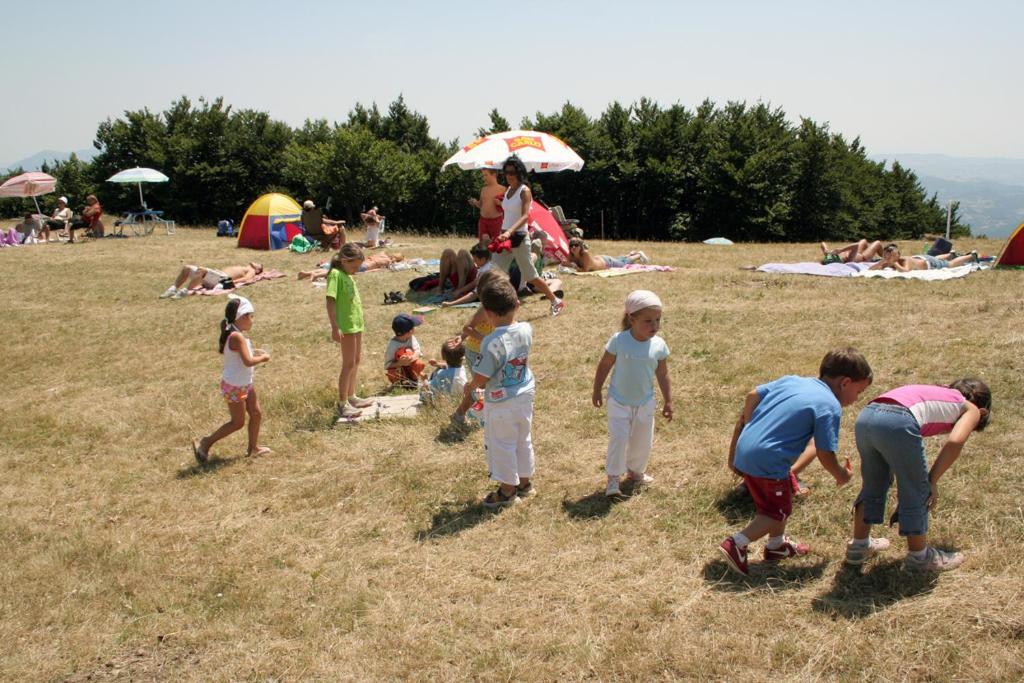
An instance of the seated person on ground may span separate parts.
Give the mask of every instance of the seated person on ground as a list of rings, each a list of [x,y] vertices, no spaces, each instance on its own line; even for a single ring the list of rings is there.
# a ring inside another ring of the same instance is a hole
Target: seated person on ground
[[[172,298],[179,299],[187,295],[189,290],[198,288],[213,289],[225,279],[230,279],[235,287],[250,282],[263,272],[263,264],[256,262],[251,262],[246,265],[229,266],[221,270],[198,266],[190,265],[183,266],[173,285],[167,288],[160,298]]]
[[[478,243],[469,250],[475,267],[475,277],[461,288],[453,290],[450,295],[453,299],[441,303],[441,307],[445,307],[476,301],[476,288],[481,276],[493,267],[491,260],[491,252],[485,245]]]
[[[364,246],[368,248],[375,248],[379,246],[384,246],[384,241],[379,239],[380,229],[386,217],[378,213],[378,207],[374,206],[367,211],[359,215],[366,228],[366,233]]]
[[[422,357],[420,344],[413,334],[414,329],[422,322],[422,318],[418,318],[407,314],[398,314],[393,318],[392,325],[394,336],[389,342],[384,357],[384,362],[387,379],[393,384],[400,383],[417,386],[422,378],[426,365]]]
[[[435,290],[439,293],[444,293],[449,290],[466,292],[465,286],[475,280],[477,276],[474,260],[469,251],[461,248],[457,253],[452,248],[444,249],[440,258],[438,285]]]
[[[41,224],[32,213],[26,213],[22,221],[9,229],[5,232],[0,234],[0,246],[19,246],[23,244],[33,244],[36,240],[37,231],[41,229]]]
[[[914,270],[931,270],[948,268],[978,262],[978,253],[974,251],[962,256],[955,256],[951,253],[938,256],[933,256],[925,254],[908,257],[902,257],[898,245],[890,244],[883,249],[881,260],[871,266],[868,270],[875,270],[892,269],[901,272],[908,272]]]
[[[79,218],[72,220],[68,225],[68,232],[69,236],[68,243],[75,243],[74,233],[76,229],[86,229],[90,234],[94,232],[102,216],[102,208],[96,196],[91,194],[86,197],[86,205]]]
[[[826,265],[833,263],[867,262],[877,259],[882,251],[882,244],[878,240],[869,243],[867,239],[862,239],[857,242],[849,244],[838,249],[830,249],[826,243],[822,242],[820,246],[823,255],[822,264]]]
[[[595,256],[590,253],[588,245],[581,239],[575,237],[569,240],[569,251],[571,260],[581,272],[590,272],[604,270],[611,268],[620,268],[633,263],[648,263],[650,259],[641,251],[634,250],[621,257]]]
[[[442,361],[430,360],[429,364],[437,369],[430,375],[428,383],[432,396],[447,396],[461,399],[464,393],[464,387],[468,380],[463,361],[466,354],[461,335],[447,339],[442,345],[441,350]]]

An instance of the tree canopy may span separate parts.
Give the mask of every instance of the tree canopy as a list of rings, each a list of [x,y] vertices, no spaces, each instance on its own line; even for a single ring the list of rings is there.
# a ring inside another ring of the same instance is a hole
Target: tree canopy
[[[587,164],[580,173],[534,174],[531,179],[536,195],[550,204],[560,204],[593,235],[603,223],[608,237],[695,241],[719,235],[738,241],[798,241],[913,238],[945,228],[946,211],[907,168],[870,161],[859,138],[848,141],[825,125],[805,118],[792,123],[781,109],[762,103],[728,102],[722,107],[706,99],[694,110],[642,99],[628,105],[613,101],[596,119],[568,101],[557,111],[524,118],[518,127],[556,134],[581,155]],[[192,101],[182,96],[161,114],[142,109],[99,124],[94,144],[99,152],[90,163],[73,157],[43,167],[58,179],[58,190],[78,206],[89,192],[97,193],[108,212],[133,208],[137,203],[134,187],[103,183],[114,172],[139,165],[157,168],[171,178],[169,183],[146,187],[147,203],[164,209],[181,224],[213,224],[224,217],[238,220],[250,202],[265,191],[278,191],[332,205],[332,213],[351,220],[371,205],[378,205],[393,225],[410,230],[475,232],[475,211],[465,202],[480,186],[477,174],[440,166],[459,146],[432,136],[427,118],[410,108],[401,96],[383,110],[358,104],[343,121],[309,120],[295,129],[261,111],[232,108],[221,99]],[[482,135],[512,128],[496,108],[477,132]],[[0,213],[13,216],[32,207],[31,200],[2,199]],[[954,219],[954,234],[969,234],[969,227]]]

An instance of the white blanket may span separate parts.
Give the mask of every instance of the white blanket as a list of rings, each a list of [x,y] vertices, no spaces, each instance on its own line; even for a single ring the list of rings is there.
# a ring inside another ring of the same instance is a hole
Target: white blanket
[[[866,278],[905,279],[932,281],[946,280],[962,278],[978,270],[987,269],[988,265],[974,264],[969,264],[961,266],[946,268],[923,270],[914,270],[907,272],[901,272],[893,269],[877,270],[863,270],[853,275],[853,277]]]

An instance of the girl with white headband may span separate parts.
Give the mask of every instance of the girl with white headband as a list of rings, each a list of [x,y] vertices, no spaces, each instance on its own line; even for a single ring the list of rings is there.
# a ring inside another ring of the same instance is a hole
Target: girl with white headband
[[[658,335],[662,312],[662,302],[655,293],[645,290],[636,290],[627,295],[621,331],[611,336],[595,375],[592,401],[595,407],[603,406],[603,385],[610,371],[612,376],[608,392],[609,443],[606,462],[607,483],[606,496],[621,495],[621,479],[623,475],[635,486],[651,483],[654,478],[645,473],[653,443],[656,402],[653,385],[656,378],[663,397],[662,415],[670,421],[673,417],[673,408],[667,362],[669,351],[666,343]]]
[[[231,295],[226,307],[224,317],[220,324],[219,352],[225,357],[220,388],[228,406],[230,419],[210,435],[192,440],[193,452],[198,462],[203,465],[208,460],[210,446],[244,427],[246,411],[249,415],[247,455],[261,455],[271,452],[268,447],[260,446],[258,442],[262,413],[253,383],[255,366],[270,360],[270,354],[260,349],[253,349],[252,342],[244,335],[253,325],[254,307],[249,300],[241,296]]]

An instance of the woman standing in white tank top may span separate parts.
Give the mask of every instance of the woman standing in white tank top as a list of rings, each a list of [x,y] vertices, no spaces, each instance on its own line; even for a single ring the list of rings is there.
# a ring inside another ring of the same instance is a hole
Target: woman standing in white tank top
[[[508,188],[502,197],[502,206],[504,213],[502,230],[498,241],[511,240],[512,249],[494,254],[494,264],[507,273],[513,260],[517,263],[523,281],[532,285],[534,290],[544,295],[550,302],[552,316],[557,316],[565,307],[565,302],[556,297],[545,280],[540,277],[533,263],[528,232],[529,214],[533,199],[531,190],[526,183],[527,177],[526,168],[517,155],[511,155],[502,165]]]

